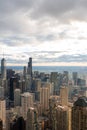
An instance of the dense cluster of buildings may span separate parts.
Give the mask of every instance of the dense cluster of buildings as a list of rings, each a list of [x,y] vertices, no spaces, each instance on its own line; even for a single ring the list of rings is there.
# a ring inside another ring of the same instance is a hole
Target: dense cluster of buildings
[[[69,73],[66,71],[62,72],[64,73],[53,72],[49,73],[34,71],[32,71],[32,58],[29,58],[29,60],[28,65],[23,67],[23,73],[15,73],[15,71],[11,69],[6,69],[6,61],[4,57],[1,61],[1,65],[0,86],[0,130],[87,130],[87,83],[86,78],[83,78],[79,77],[77,72],[73,72],[72,74],[72,78],[69,77]]]

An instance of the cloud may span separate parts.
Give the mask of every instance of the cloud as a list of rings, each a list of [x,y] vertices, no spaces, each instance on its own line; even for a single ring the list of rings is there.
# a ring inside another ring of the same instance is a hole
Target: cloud
[[[87,62],[87,55],[72,55],[74,56],[70,55],[61,55],[63,56],[58,56],[54,57],[56,56],[53,57],[49,56],[51,57],[44,56],[46,57],[42,56],[38,56],[40,57],[38,58],[40,63],[45,62],[47,62],[47,64],[49,60],[49,63],[53,62],[53,63],[58,62],[56,63],[62,62],[66,63],[69,62],[67,63],[71,62],[75,63],[74,62],[80,63],[79,62],[85,63],[83,62]],[[42,57],[42,58],[41,59],[41,57]]]
[[[87,37],[87,16],[85,15],[87,11],[87,0],[9,0],[3,1],[5,0],[0,0],[0,48],[6,48],[5,50],[8,55],[8,61],[9,63],[14,60],[15,63],[18,62],[18,59],[22,59],[19,61],[23,63],[28,59],[29,56],[34,57],[34,62],[63,62],[61,61],[68,62],[82,62],[86,61],[87,40],[86,35]],[[75,56],[76,53],[79,56]]]
[[[49,52],[46,51],[42,52],[31,52],[33,53],[29,52],[20,53],[12,54],[6,54],[4,55],[6,59],[7,65],[12,64],[26,65],[27,66],[28,61],[29,57],[32,57],[33,59],[33,65],[40,63],[38,64],[41,64],[42,63],[50,65],[51,63],[55,63],[53,64],[58,63],[56,64],[61,63],[83,63],[87,62],[87,54],[76,54],[72,55],[64,54],[67,52],[63,52],[59,51],[61,52],[55,52],[57,51],[51,52],[51,51]],[[0,55],[0,58],[2,58],[2,55]]]
[[[66,23],[65,21],[69,22],[75,20],[80,20],[82,21],[87,20],[87,15],[86,17],[85,13],[87,10],[86,8],[87,2],[86,0],[78,0],[74,1],[70,0],[49,0],[51,1],[47,0],[5,0],[7,1],[0,0],[0,32],[11,33],[28,33],[35,32],[35,33],[40,30],[40,26],[42,29],[47,28],[47,27],[52,25],[53,26],[52,24],[56,24],[58,25],[60,21],[60,25],[62,23]],[[43,28],[42,27],[43,25]]]
[[[85,12],[87,11],[86,4],[87,6],[87,1],[85,0],[75,0],[77,1],[71,0],[50,0],[50,3],[49,0],[40,0],[38,6],[37,5],[35,9],[33,9],[33,14],[31,11],[31,18],[33,15],[33,19],[34,18],[38,19],[37,18],[41,19],[43,17],[47,17],[56,18],[53,20],[58,20],[58,21],[63,23],[67,21],[68,22],[72,21],[73,20],[78,20],[76,21],[80,20],[82,21],[87,20],[87,15],[86,17]]]

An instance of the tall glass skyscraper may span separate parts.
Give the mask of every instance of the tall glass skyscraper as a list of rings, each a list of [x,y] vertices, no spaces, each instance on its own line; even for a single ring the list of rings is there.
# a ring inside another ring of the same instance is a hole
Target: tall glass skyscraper
[[[1,63],[1,75],[2,79],[6,79],[6,62],[5,58],[2,58]]]
[[[32,77],[32,58],[30,56],[29,60],[28,65],[27,73]]]

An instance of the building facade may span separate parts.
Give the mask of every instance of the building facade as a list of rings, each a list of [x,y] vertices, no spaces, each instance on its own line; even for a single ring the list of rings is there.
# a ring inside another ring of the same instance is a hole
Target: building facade
[[[74,104],[73,108],[72,109],[72,115],[71,113],[72,116],[71,117],[72,121],[72,125],[71,126],[72,130],[87,130],[87,98],[85,97],[82,97],[78,98],[78,99]]]

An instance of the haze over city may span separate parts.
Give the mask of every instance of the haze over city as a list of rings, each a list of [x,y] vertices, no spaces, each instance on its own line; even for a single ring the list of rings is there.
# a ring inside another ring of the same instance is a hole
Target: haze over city
[[[56,65],[79,66],[86,66],[87,64],[87,18],[86,14],[87,8],[87,1],[85,0],[78,0],[74,1],[70,0],[38,0],[9,0],[3,1],[5,0],[0,0],[0,53],[0,59],[2,58],[3,54],[7,61],[7,64],[10,65],[22,65],[26,64],[29,56],[33,58],[33,65],[44,65],[42,66],[48,65],[48,66]]]

